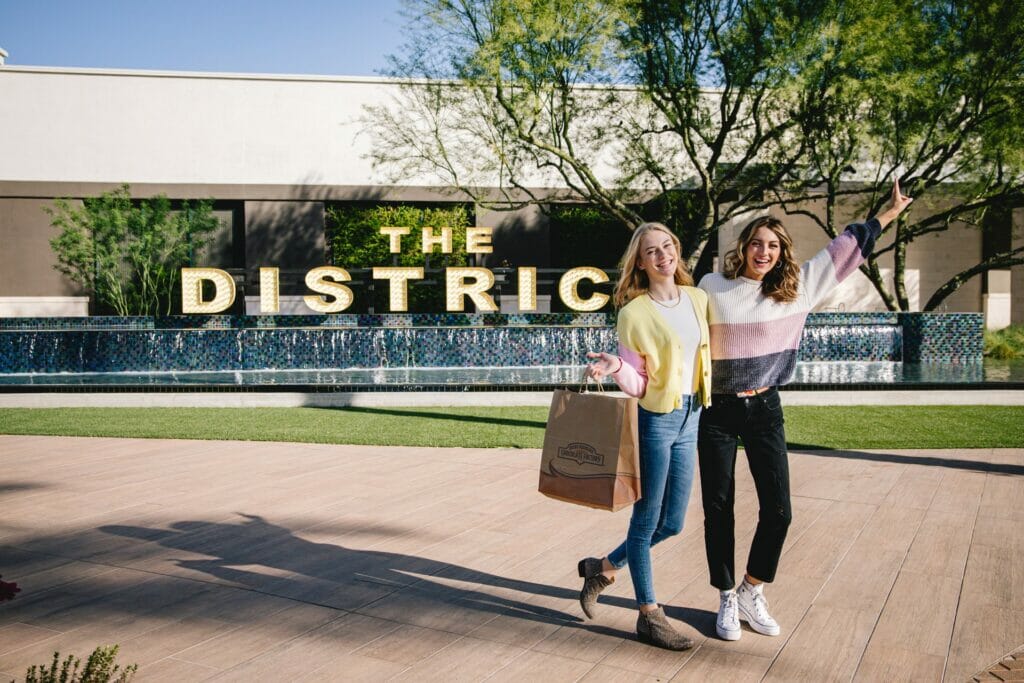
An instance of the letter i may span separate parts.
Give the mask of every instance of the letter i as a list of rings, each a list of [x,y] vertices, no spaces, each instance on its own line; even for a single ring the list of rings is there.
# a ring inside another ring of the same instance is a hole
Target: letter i
[[[260,267],[260,313],[279,313],[279,269],[275,267]]]

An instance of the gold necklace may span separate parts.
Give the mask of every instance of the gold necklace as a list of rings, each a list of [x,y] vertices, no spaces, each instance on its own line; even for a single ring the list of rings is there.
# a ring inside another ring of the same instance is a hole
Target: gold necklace
[[[657,299],[648,291],[647,296],[653,301],[661,306],[665,308],[673,308],[679,305],[682,299],[681,294],[679,294],[675,300],[671,303],[666,303],[661,301]]]

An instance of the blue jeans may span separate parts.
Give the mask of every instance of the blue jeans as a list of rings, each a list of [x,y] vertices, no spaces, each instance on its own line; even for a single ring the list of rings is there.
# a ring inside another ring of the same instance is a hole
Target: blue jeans
[[[610,563],[618,569],[628,564],[638,605],[656,604],[651,565],[651,547],[682,530],[696,465],[696,448],[701,407],[696,395],[683,395],[681,408],[668,413],[654,413],[640,407],[638,428],[642,498],[634,505],[626,540],[607,556]]]

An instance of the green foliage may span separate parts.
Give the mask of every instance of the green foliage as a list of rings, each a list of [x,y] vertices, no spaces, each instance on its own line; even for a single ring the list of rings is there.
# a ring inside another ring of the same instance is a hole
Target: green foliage
[[[83,666],[80,659],[70,654],[61,662],[59,653],[55,651],[51,665],[32,666],[26,673],[25,683],[126,683],[132,679],[138,667],[133,664],[122,669],[120,665],[114,663],[119,648],[117,645],[97,647],[90,655]]]
[[[630,111],[626,103],[637,101],[637,93],[626,89],[585,87],[591,84],[621,84],[626,70],[617,36],[630,13],[624,3],[601,0],[492,0],[454,3],[443,0],[407,1],[410,22],[406,54],[392,58],[391,75],[409,80],[398,106],[368,107],[371,130],[377,139],[371,153],[375,164],[396,180],[426,175],[458,188],[485,206],[503,207],[546,202],[551,196],[533,191],[540,187],[567,187],[569,198],[586,198],[627,226],[641,221],[623,200],[625,183],[602,183],[610,149],[627,149],[627,128],[594,114]],[[482,188],[498,187],[498,196]]]
[[[810,215],[832,236],[852,217],[871,216],[888,197],[894,177],[915,202],[890,231],[894,238],[871,255],[864,271],[890,310],[909,310],[909,299],[904,280],[908,246],[921,236],[946,230],[955,222],[983,228],[986,213],[1024,205],[1024,5],[973,0],[952,3],[942,0],[869,0],[859,3],[825,3],[821,36],[814,55],[801,70],[801,136],[806,148],[805,162],[793,172],[777,198],[785,204],[796,198],[821,200],[824,189],[825,215]],[[994,268],[1008,268],[1024,263],[1024,248],[993,255],[953,276],[927,300],[926,310],[933,310],[970,278]],[[890,259],[896,275],[894,285],[888,285],[880,270],[882,258]]]
[[[679,235],[692,266],[720,223],[749,208],[796,164],[802,148],[795,114],[800,70],[820,29],[819,17],[827,0],[542,0],[483,0],[471,3],[418,0],[409,2],[410,38],[404,56],[393,60],[392,75],[409,79],[400,108],[369,108],[377,143],[372,154],[376,164],[400,177],[429,173],[485,202],[479,188],[498,186],[506,203],[545,203],[551,197],[534,188],[566,186],[569,197],[585,199],[630,229],[644,220],[635,208],[636,190],[692,189],[692,201],[674,203],[672,211],[658,217]]]
[[[984,355],[989,358],[1004,360],[1010,360],[1024,358],[1024,325],[1017,325],[994,331],[986,331],[984,337]]]
[[[432,207],[405,205],[376,205],[372,206],[343,205],[328,208],[327,213],[330,249],[333,262],[347,269],[367,269],[377,266],[423,267],[427,269],[442,269],[449,266],[465,266],[470,263],[466,253],[466,229],[469,225],[469,212],[464,205]],[[427,271],[425,281],[409,281],[409,306],[411,312],[445,312],[444,273],[439,280],[431,280]],[[421,229],[431,226],[434,235],[440,236],[442,227],[452,228],[452,254],[442,254],[440,246],[435,246],[432,254],[422,254]],[[410,227],[410,233],[402,237],[400,254],[391,254],[389,237],[380,233],[380,227]],[[378,280],[372,300],[376,312],[388,312],[388,282]],[[365,312],[372,298],[357,292],[351,312]]]
[[[50,242],[58,261],[56,268],[91,294],[98,309],[109,309],[120,315],[158,315],[171,313],[182,267],[192,264],[194,254],[208,242],[219,223],[212,213],[212,201],[184,202],[180,210],[173,212],[169,198],[160,195],[134,203],[126,184],[117,189],[85,200],[80,208],[65,199],[57,199],[54,208],[47,211],[60,234]]]
[[[681,238],[693,267],[702,248],[719,225],[760,203],[761,197],[799,163],[802,147],[798,101],[800,73],[819,36],[825,0],[621,0],[634,17],[622,30],[625,59],[631,64],[633,75],[654,106],[648,121],[634,121],[627,159],[634,173],[654,178],[663,191],[690,187],[695,195],[664,217]]]

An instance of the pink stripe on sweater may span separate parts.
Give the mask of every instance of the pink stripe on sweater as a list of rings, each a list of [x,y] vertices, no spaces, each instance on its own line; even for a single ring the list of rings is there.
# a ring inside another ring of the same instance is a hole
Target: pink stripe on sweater
[[[805,311],[782,318],[760,322],[726,324],[722,323],[710,325],[710,334],[711,356],[713,360],[752,358],[789,350],[796,350],[799,345],[806,315]]]
[[[860,252],[860,246],[855,235],[849,231],[845,231],[829,243],[826,247],[836,272],[835,274],[837,282],[841,282],[855,270],[864,260]]]

